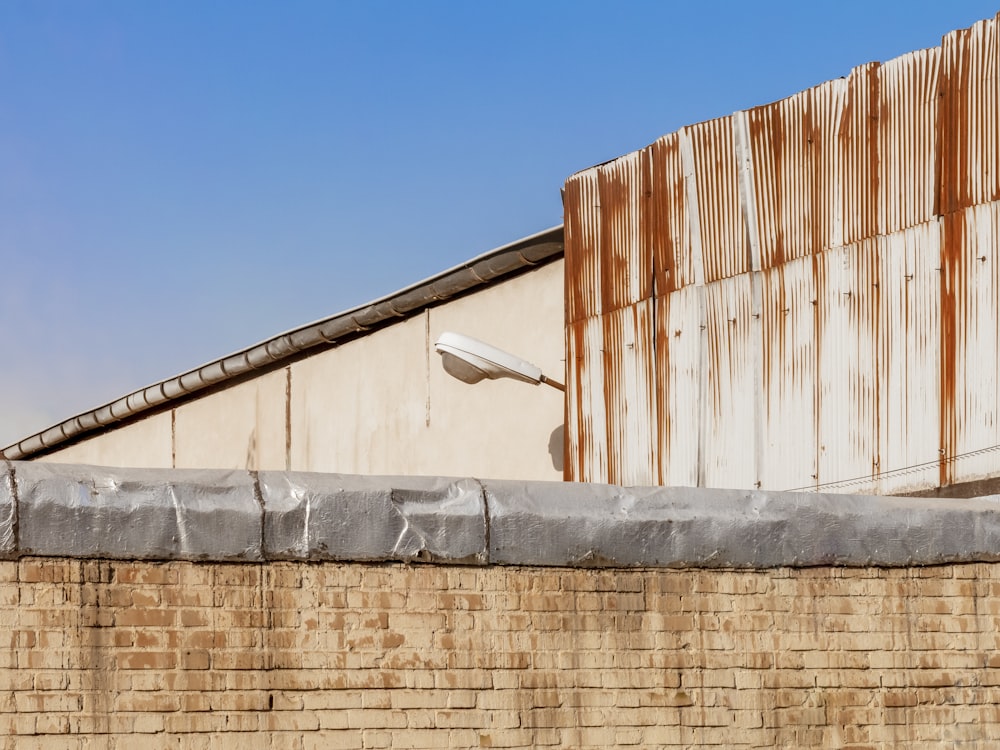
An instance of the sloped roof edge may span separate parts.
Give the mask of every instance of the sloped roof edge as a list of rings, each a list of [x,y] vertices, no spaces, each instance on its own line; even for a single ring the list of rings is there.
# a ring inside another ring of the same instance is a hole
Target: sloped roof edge
[[[313,348],[334,345],[342,339],[380,327],[477,288],[498,282],[529,268],[545,264],[563,256],[563,226],[559,225],[487,252],[429,278],[386,296],[334,315],[291,330],[252,346],[138,390],[94,409],[79,414],[0,450],[0,458],[23,460],[99,431],[109,426],[184,398],[203,390],[235,380],[255,371],[272,368]]]

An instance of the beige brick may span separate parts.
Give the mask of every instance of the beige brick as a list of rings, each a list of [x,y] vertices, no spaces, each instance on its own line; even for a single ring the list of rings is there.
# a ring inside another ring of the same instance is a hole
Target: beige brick
[[[162,716],[150,715],[143,715],[135,718],[133,725],[133,731],[137,733],[148,734],[161,733],[164,729],[165,724]]]
[[[174,693],[147,693],[128,693],[116,696],[114,700],[114,710],[120,712],[138,712],[153,713],[178,711],[181,706],[181,695]]]
[[[361,733],[355,730],[348,731],[321,731],[311,732],[303,736],[303,750],[357,750],[365,747]]]
[[[318,710],[313,712],[319,722],[320,729],[346,729],[350,728],[350,723],[348,719],[348,712],[343,710]]]
[[[407,726],[406,712],[396,710],[374,709],[352,709],[347,711],[347,717],[348,727],[357,729],[380,728],[403,728]]]
[[[36,718],[34,731],[38,734],[64,734],[70,732],[70,724],[68,715],[52,714],[41,714]]]
[[[159,670],[172,669],[176,666],[177,654],[170,652],[125,651],[117,654],[117,665],[119,669],[154,669]]]
[[[179,665],[181,669],[190,670],[204,670],[209,668],[211,662],[210,651],[203,649],[196,650],[186,650],[181,652]]]
[[[905,575],[899,571],[824,569],[805,571],[561,571],[349,564],[257,566],[180,563],[71,563],[39,560],[0,563],[0,597],[16,605],[0,609],[0,625],[11,638],[0,662],[0,734],[47,732],[49,737],[113,738],[119,747],[143,733],[142,747],[337,747],[541,746],[586,747],[673,745],[747,747],[910,746],[981,742],[1000,728],[1000,627],[1000,567],[984,565]]]

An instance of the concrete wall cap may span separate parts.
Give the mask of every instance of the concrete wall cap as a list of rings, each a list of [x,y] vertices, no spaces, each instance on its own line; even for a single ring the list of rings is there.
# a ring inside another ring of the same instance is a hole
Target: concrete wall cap
[[[428,477],[385,477],[291,472],[112,468],[5,461],[0,464],[0,559],[32,555],[83,558],[225,560],[384,561],[586,567],[758,568],[824,566],[868,566],[897,567],[1000,560],[1000,496],[959,499],[904,498],[663,487],[623,487],[608,485]]]

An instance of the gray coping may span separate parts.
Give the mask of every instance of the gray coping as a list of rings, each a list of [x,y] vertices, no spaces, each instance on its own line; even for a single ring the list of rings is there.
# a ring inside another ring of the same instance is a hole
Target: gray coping
[[[115,469],[91,466],[17,462],[14,469],[17,504],[17,552],[23,555],[147,559],[261,560],[261,537],[262,513],[252,476],[246,472],[217,470]]]
[[[369,561],[384,560],[482,563],[486,561],[486,523],[482,487],[476,480],[429,477],[381,477],[293,472],[259,472],[259,483],[264,505],[264,548],[268,556],[276,559]]]
[[[759,568],[829,565],[852,566],[911,566],[951,562],[1000,560],[1000,497],[948,500],[666,487],[626,488],[603,485],[513,482],[486,482],[490,518],[490,561],[497,564],[595,566],[714,567]]]
[[[24,462],[0,462],[0,557],[13,558],[29,555],[122,559],[359,561],[385,561],[588,567],[761,568],[822,566],[912,566],[1000,560],[1000,496],[959,499],[908,498],[662,487],[627,488],[610,485],[417,477],[382,477],[312,473],[205,470],[126,469]]]
[[[17,552],[16,529],[17,522],[16,517],[17,506],[15,496],[13,468],[8,461],[0,461],[0,502],[0,558],[8,558],[15,557]]]

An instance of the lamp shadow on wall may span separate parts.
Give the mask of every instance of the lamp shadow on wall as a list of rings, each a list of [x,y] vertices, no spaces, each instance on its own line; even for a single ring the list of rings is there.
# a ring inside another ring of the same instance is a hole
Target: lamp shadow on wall
[[[564,469],[564,425],[560,424],[551,433],[548,445],[548,449],[554,469],[562,473]]]

